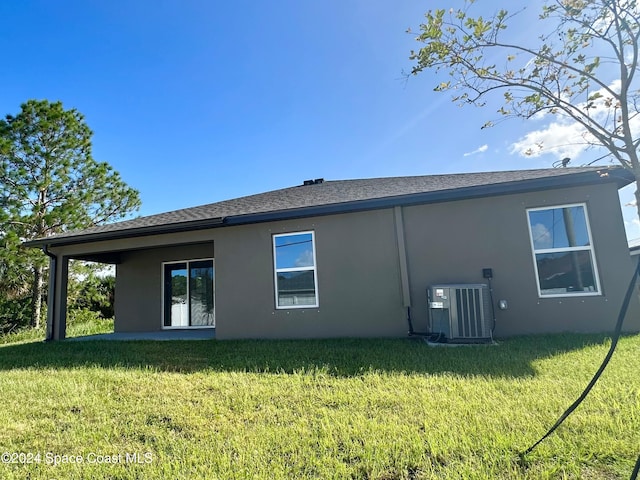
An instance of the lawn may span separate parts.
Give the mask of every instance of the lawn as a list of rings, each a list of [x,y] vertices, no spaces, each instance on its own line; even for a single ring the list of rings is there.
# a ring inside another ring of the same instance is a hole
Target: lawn
[[[640,449],[640,335],[623,337],[611,364],[590,396],[559,430],[521,463],[517,454],[538,439],[582,390],[606,353],[610,340],[600,334],[520,337],[503,341],[497,346],[435,348],[411,339],[287,341],[91,342],[42,343],[17,336],[0,347],[0,452],[23,452],[0,466],[0,479],[248,479],[333,478],[337,479],[512,478],[628,478]]]

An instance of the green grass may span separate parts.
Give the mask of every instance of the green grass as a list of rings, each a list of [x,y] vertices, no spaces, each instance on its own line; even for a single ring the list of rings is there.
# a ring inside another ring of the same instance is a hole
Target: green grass
[[[114,331],[114,323],[113,319],[103,319],[95,312],[83,310],[71,311],[67,320],[67,329],[66,336],[67,338],[83,336],[95,334],[109,333]],[[0,335],[0,345],[42,341],[45,337],[46,333],[46,325],[43,323],[38,329],[28,328],[23,329],[4,335]]]
[[[582,390],[606,353],[610,340],[601,335],[558,335],[514,338],[495,346],[436,348],[409,339],[286,341],[103,342],[13,343],[0,346],[0,451],[41,454],[40,463],[0,465],[1,479],[213,479],[282,478],[389,479],[460,478],[505,479],[574,478],[601,479],[628,478],[640,449],[640,336],[623,337],[611,364],[594,390],[573,416],[551,437],[521,463],[518,456],[547,429]],[[83,456],[84,464],[47,465],[46,453]],[[95,455],[109,455],[122,463],[89,463]],[[126,463],[126,454],[139,453],[141,463]]]

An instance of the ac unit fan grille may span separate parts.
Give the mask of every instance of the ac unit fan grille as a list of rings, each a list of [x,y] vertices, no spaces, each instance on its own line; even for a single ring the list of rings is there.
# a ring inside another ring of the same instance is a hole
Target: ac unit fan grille
[[[482,306],[481,290],[477,288],[457,288],[455,292],[457,312],[457,337],[468,338],[481,338],[486,336],[484,329],[485,321]]]
[[[490,340],[492,336],[490,324],[491,314],[490,298],[487,284],[448,284],[444,285],[434,285],[429,288],[428,293],[430,308],[430,323],[433,332],[443,334],[452,341],[470,342]]]

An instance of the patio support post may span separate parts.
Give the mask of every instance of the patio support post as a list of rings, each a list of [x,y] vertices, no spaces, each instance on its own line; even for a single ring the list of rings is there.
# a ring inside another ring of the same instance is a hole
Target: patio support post
[[[50,258],[49,285],[49,292],[47,302],[47,325],[46,340],[63,340],[66,336],[66,319],[69,257],[64,257],[60,258],[50,252],[45,251]]]
[[[55,313],[57,321],[57,328],[54,329],[54,340],[62,340],[66,338],[66,326],[67,304],[68,275],[69,265],[69,257],[62,257],[61,264],[59,269],[59,277],[55,280],[58,287],[55,297]],[[56,323],[54,319],[54,324]]]
[[[55,279],[57,275],[57,257],[53,254],[49,252],[45,246],[43,249],[44,253],[50,257],[49,266],[49,280],[47,302],[47,314],[46,335],[45,340],[49,341],[53,339],[54,324],[53,320],[55,307]]]

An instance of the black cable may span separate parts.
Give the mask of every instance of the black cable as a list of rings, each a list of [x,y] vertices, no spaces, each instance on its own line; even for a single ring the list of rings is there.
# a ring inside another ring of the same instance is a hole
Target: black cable
[[[489,294],[491,306],[491,310],[493,318],[492,328],[491,329],[491,334],[493,340],[493,336],[496,326],[496,317],[494,301],[492,284],[491,279],[491,277],[487,278],[488,281],[489,293]]]
[[[636,282],[637,277],[640,275],[640,257],[639,257],[637,266],[629,284],[629,286],[625,295],[621,309],[619,313],[610,348],[601,365],[587,386],[578,398],[560,417],[544,436],[526,450],[520,454],[521,460],[557,429],[564,421],[582,402],[596,383],[608,364],[616,348],[621,332],[623,323]],[[637,471],[640,466],[640,456],[634,472],[637,477]],[[632,480],[636,477],[632,475]]]
[[[605,158],[606,157],[612,154],[609,152],[602,156],[597,158],[594,160],[588,163],[581,166],[589,166],[598,161]]]
[[[636,480],[639,472],[640,470],[640,455],[639,455],[637,460],[633,471],[631,475],[630,480]]]

